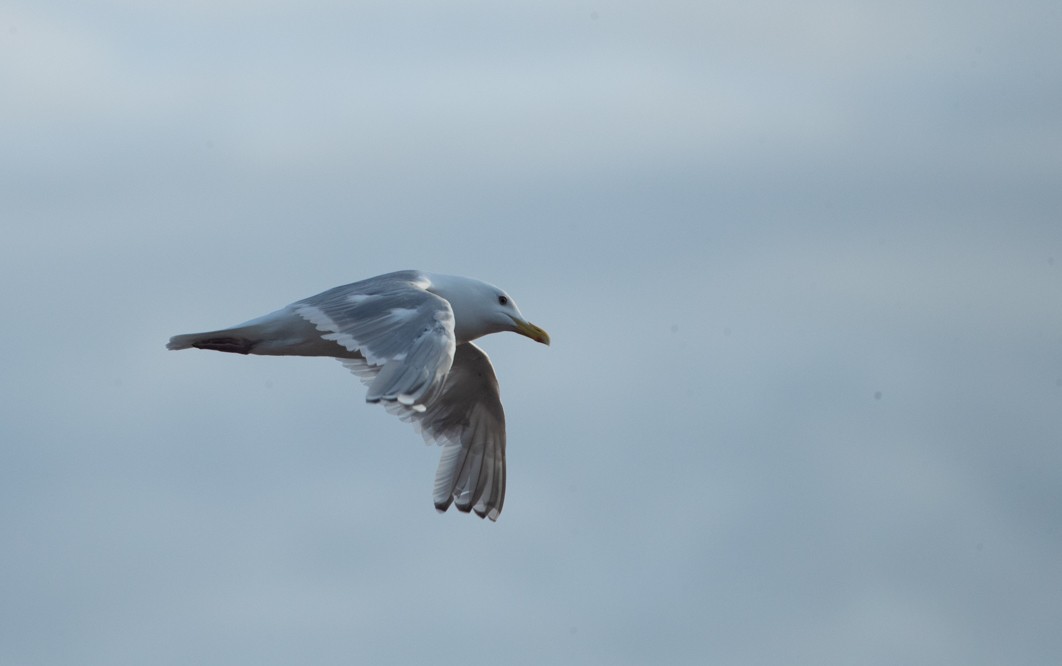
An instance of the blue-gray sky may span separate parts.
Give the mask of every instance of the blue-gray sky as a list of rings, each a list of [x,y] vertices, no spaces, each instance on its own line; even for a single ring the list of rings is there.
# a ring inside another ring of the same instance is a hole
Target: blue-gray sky
[[[0,300],[8,311],[0,331],[0,664],[570,663],[575,664],[1049,664],[1062,654],[1062,116],[1062,7],[1056,2],[563,3],[14,1],[0,7]],[[501,381],[509,428],[509,494],[498,524],[431,508],[431,481],[438,455],[407,425],[363,402],[363,387],[336,362],[165,351],[169,335],[237,323],[335,285],[406,267],[465,274],[502,285],[555,340],[549,349],[509,334],[484,339]]]

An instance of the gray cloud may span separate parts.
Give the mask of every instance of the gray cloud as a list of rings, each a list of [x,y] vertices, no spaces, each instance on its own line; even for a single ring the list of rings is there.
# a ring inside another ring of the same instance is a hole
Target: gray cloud
[[[6,242],[0,245],[0,296],[7,307],[0,391],[0,663],[458,663],[485,654],[507,663],[1046,663],[1060,651],[1059,402],[1062,398],[1062,255],[1058,12],[1051,3],[935,5],[655,5],[306,3],[23,4],[0,13],[0,187]],[[437,457],[408,426],[363,403],[360,385],[335,362],[165,352],[170,334],[242,321],[334,285],[402,267],[465,273],[503,285],[555,339],[549,350],[506,335],[483,341],[500,375],[510,429],[510,495],[497,525],[431,510],[430,484]]]

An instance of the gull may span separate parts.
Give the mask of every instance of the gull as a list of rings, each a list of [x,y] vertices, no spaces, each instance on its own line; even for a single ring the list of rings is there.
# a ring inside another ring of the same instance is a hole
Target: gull
[[[323,356],[337,358],[367,386],[366,402],[382,404],[389,412],[414,425],[428,443],[438,443],[442,448],[434,484],[433,500],[436,510],[444,513],[452,503],[460,510],[496,521],[503,507],[506,475],[505,457],[506,431],[498,383],[489,357],[471,341],[488,334],[510,330],[549,346],[550,335],[524,318],[513,299],[503,290],[484,282],[466,277],[408,270],[390,273],[324,291],[263,316],[226,329],[173,336],[166,347],[172,350],[192,348],[243,354],[286,356]]]

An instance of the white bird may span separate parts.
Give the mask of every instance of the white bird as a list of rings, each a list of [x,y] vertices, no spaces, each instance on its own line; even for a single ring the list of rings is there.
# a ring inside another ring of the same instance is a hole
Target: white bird
[[[459,510],[496,520],[502,510],[505,487],[505,424],[497,380],[488,356],[470,341],[493,332],[514,331],[548,346],[549,334],[525,319],[510,296],[495,286],[470,278],[408,270],[391,273],[327,290],[264,316],[227,329],[173,336],[167,346],[172,350],[195,348],[246,354],[336,357],[368,386],[366,401],[383,404],[388,411],[415,425],[427,441],[443,446],[435,479],[433,499],[436,509],[442,513],[454,502]]]

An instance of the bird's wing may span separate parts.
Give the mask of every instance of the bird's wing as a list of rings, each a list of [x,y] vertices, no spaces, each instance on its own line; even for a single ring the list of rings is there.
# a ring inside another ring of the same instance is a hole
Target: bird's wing
[[[427,442],[441,444],[442,450],[435,480],[433,499],[437,510],[444,511],[453,503],[462,512],[474,511],[479,516],[497,520],[503,506],[506,476],[505,453],[506,439],[504,411],[501,403],[498,383],[488,356],[471,342],[457,345],[453,363],[441,390],[423,411],[416,411],[400,403],[385,403],[388,411],[415,425]],[[339,359],[367,383],[373,381],[373,368],[361,359]]]
[[[368,383],[367,402],[395,403],[419,412],[424,410],[441,388],[453,361],[455,346],[453,311],[446,300],[424,290],[427,282],[417,280],[415,275],[391,274],[329,290],[293,304],[293,311],[321,331],[324,339],[333,341],[363,358],[350,360],[348,366]],[[361,373],[353,366],[362,365]]]

